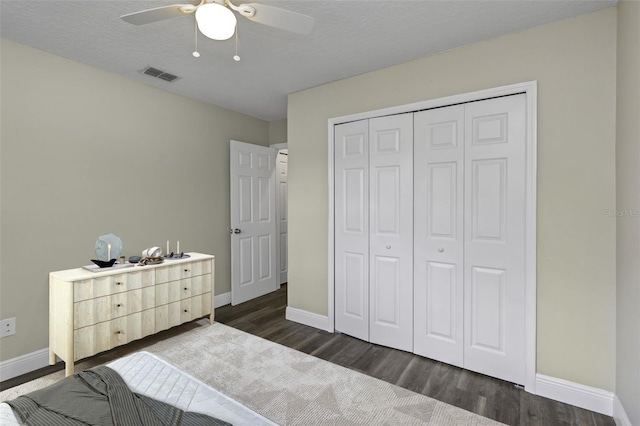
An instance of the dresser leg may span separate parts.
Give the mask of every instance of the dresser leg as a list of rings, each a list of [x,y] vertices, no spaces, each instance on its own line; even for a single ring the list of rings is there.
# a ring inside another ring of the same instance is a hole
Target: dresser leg
[[[71,360],[71,362],[65,362],[65,376],[69,376],[74,374],[74,364]]]

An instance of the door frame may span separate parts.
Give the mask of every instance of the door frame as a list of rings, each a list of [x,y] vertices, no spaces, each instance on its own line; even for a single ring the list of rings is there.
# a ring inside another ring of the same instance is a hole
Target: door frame
[[[526,97],[526,120],[527,124],[525,140],[526,145],[525,154],[526,174],[525,191],[525,381],[524,385],[527,392],[536,394],[536,307],[537,303],[536,296],[537,278],[536,274],[537,258],[536,250],[537,184],[537,80],[461,94],[403,105],[332,118],[328,119],[328,263],[328,331],[335,332],[335,285],[334,281],[335,271],[334,259],[335,255],[335,233],[334,210],[335,206],[334,155],[334,126],[343,123],[389,115],[413,112],[498,97],[524,93]]]
[[[280,279],[281,253],[281,243],[280,239],[281,225],[281,212],[280,207],[279,192],[277,187],[276,189],[275,193],[276,213],[277,220],[276,229],[276,256],[278,269],[278,273],[277,288],[281,287]],[[288,149],[288,142],[281,142],[283,143],[272,144],[268,147],[276,149],[276,160],[278,154],[281,150]],[[277,186],[278,182],[278,177],[276,174],[276,186]],[[276,172],[277,174],[277,166],[276,168]],[[287,162],[288,165],[288,159]]]

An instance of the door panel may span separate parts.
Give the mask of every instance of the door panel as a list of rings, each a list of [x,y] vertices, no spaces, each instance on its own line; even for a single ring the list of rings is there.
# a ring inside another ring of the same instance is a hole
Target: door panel
[[[506,158],[500,159],[478,160],[472,161],[472,176],[473,182],[472,195],[472,230],[473,240],[488,240],[504,242],[505,236],[507,215],[506,206],[507,201],[506,186]]]
[[[383,234],[398,237],[400,226],[399,222],[400,198],[400,166],[388,166],[386,167],[376,167],[373,171],[376,183],[375,187],[377,192],[373,198],[376,200],[373,229],[373,233],[378,235]]]
[[[504,298],[505,282],[505,270],[472,267],[471,286],[472,290],[470,295],[472,307],[471,314],[471,330],[470,343],[471,347],[494,351],[504,355],[504,317],[505,302]]]
[[[459,105],[418,112],[414,116],[415,136],[414,146],[415,194],[414,206],[415,218],[414,257],[414,353],[457,366],[463,367],[463,315],[464,303],[463,280],[463,259],[464,125],[464,105]]]
[[[275,185],[275,161],[276,151],[271,148],[234,141],[230,142],[231,195],[231,228],[236,231],[231,234],[231,246],[232,304],[235,305],[276,290],[277,286],[276,244]]]
[[[368,341],[369,337],[369,178],[368,120],[336,125],[334,129],[335,151],[335,261],[335,329],[344,333]]]
[[[413,350],[413,163],[413,114],[401,114],[396,116],[382,117],[369,120],[369,135],[370,147],[369,166],[372,174],[369,187],[370,203],[370,244],[369,251],[371,283],[373,289],[369,303],[372,319],[370,323],[370,342],[409,351]]]
[[[524,369],[525,239],[525,95],[516,95],[465,104],[465,210],[465,306],[465,339],[464,364],[465,368],[515,383],[524,384]]]
[[[434,262],[428,262],[427,269],[427,280],[426,284],[427,288],[426,297],[424,304],[427,308],[427,335],[445,340],[451,343],[456,343],[456,326],[458,322],[456,315],[456,303],[454,302],[457,294],[457,274],[456,265]]]
[[[368,310],[368,305],[366,305],[362,296],[365,292],[365,287],[370,284],[364,281],[366,260],[364,255],[360,253],[352,253],[344,252],[344,263],[345,267],[344,274],[344,282],[345,284],[343,297],[345,302],[345,307],[344,314],[351,316],[359,320],[365,320],[365,309]]]

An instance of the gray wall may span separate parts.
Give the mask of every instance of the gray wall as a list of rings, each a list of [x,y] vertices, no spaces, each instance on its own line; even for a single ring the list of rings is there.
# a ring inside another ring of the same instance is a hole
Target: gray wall
[[[609,9],[519,32],[352,78],[313,88],[290,95],[288,105],[289,181],[289,306],[327,316],[328,294],[327,257],[328,231],[327,122],[329,118],[532,80],[538,80],[538,160],[537,371],[543,374],[612,391],[615,387],[615,342],[616,234],[615,221],[603,212],[615,208],[616,8]]]
[[[122,238],[125,256],[139,254],[144,248],[155,245],[166,247],[166,240],[180,240],[182,250],[216,254],[216,295],[230,291],[229,200],[229,140],[233,139],[265,145],[269,138],[269,123],[176,95],[3,39],[1,46],[2,123],[1,134],[1,203],[0,318],[17,317],[17,334],[1,340],[0,361],[48,347],[48,272],[87,265],[94,256],[94,244],[99,235],[112,231]]]
[[[616,386],[616,393],[633,425],[640,425],[640,219],[639,215],[640,211],[640,2],[626,1],[618,2],[617,133],[616,160],[617,168],[617,253],[617,310],[616,359],[617,363]]]

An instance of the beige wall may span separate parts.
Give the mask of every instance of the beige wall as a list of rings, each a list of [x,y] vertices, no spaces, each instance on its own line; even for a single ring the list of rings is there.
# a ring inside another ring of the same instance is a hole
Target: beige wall
[[[274,144],[283,143],[287,142],[287,118],[282,120],[275,121],[269,123],[269,144]]]
[[[616,148],[617,194],[617,277],[616,393],[633,425],[640,425],[640,215],[640,104],[640,2],[624,1],[618,2],[617,105],[617,144]]]
[[[537,372],[608,390],[614,390],[615,365],[615,221],[603,213],[615,207],[616,8],[610,9],[531,29],[289,95],[288,123],[289,163],[289,306],[323,315],[327,315],[327,234],[328,230],[327,123],[328,118],[532,80],[538,80],[538,203]]]
[[[216,254],[216,295],[230,291],[229,202],[229,140],[234,139],[267,145],[269,123],[179,96],[3,39],[1,49],[1,190],[2,200],[1,233],[0,318],[17,317],[17,335],[1,339],[0,360],[8,359],[48,347],[48,275],[50,271],[78,267],[94,259],[94,243],[100,234],[112,232],[122,237],[125,255],[139,255],[144,248],[154,245],[165,247],[168,240],[181,242],[181,250]]]

